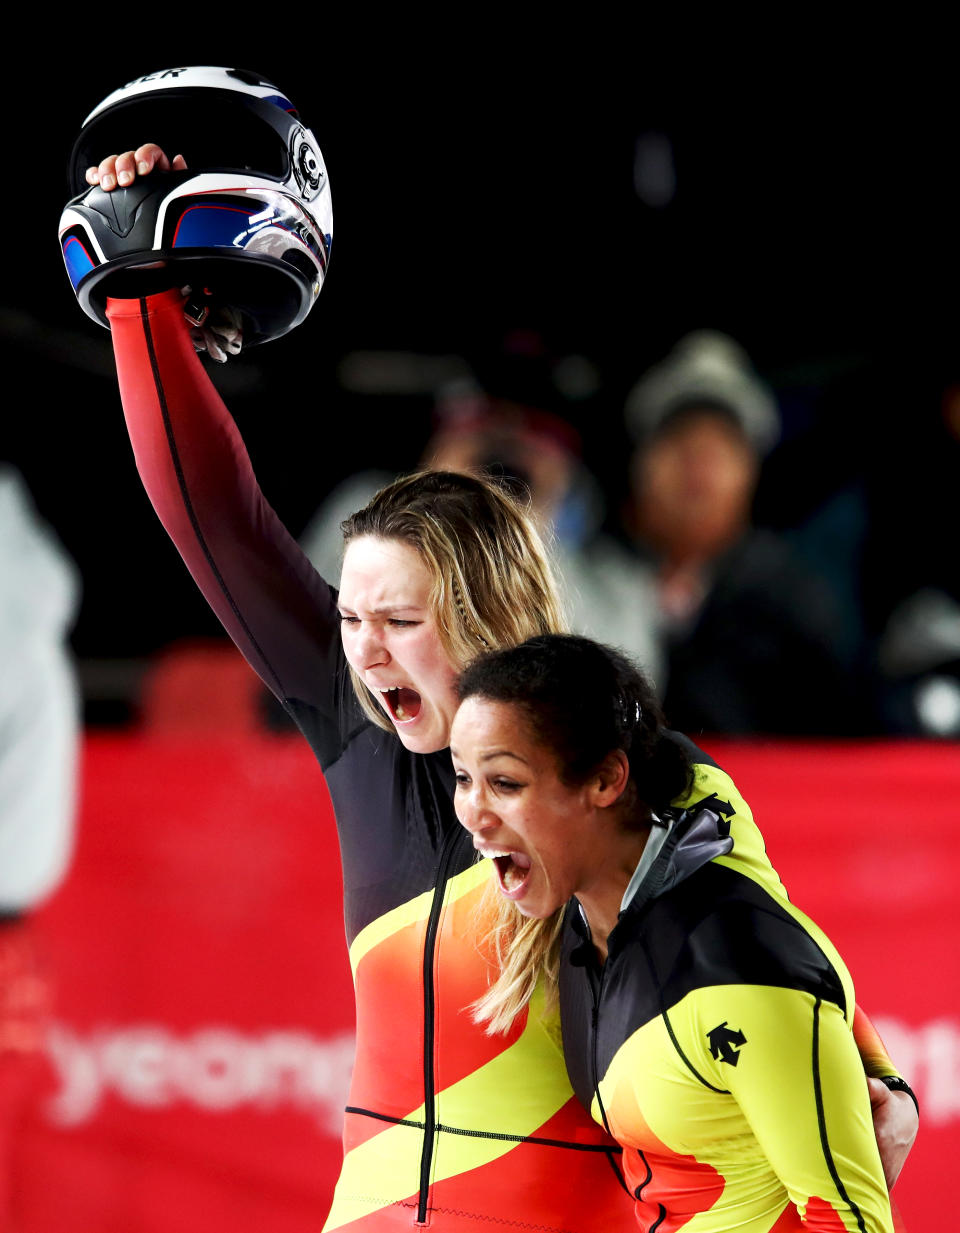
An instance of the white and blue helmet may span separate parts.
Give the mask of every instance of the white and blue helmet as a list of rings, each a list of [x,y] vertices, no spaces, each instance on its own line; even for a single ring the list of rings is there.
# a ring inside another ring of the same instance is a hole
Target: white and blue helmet
[[[158,266],[176,266],[173,283],[210,289],[219,303],[233,307],[242,314],[245,345],[278,337],[303,322],[318,295],[327,270],[332,242],[332,203],[326,168],[318,143],[284,93],[252,71],[202,66],[170,69],[146,75],[113,92],[90,113],[75,144],[68,167],[72,198],[61,215],[59,235],[68,276],[84,312],[105,327],[107,296],[135,296],[155,287]],[[110,154],[135,149],[146,141],[158,143],[171,157],[180,152],[187,161],[187,171],[157,172],[108,193],[86,184],[84,171]]]

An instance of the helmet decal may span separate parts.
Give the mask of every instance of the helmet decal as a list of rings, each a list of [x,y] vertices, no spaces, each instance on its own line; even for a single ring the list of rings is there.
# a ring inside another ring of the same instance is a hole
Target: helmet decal
[[[62,237],[62,247],[65,264],[71,283],[75,289],[81,280],[95,268],[95,263],[79,235],[68,233]]]
[[[311,135],[304,128],[300,127],[291,133],[290,144],[291,165],[294,177],[301,193],[307,201],[312,200],[318,196],[325,183],[326,176],[321,154]]]

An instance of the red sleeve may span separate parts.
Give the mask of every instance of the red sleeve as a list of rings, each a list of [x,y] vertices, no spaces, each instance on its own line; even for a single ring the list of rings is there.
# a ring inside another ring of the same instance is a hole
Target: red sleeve
[[[334,592],[324,583],[262,496],[238,430],[193,348],[182,312],[182,297],[175,291],[136,300],[108,300],[107,314],[110,320],[123,408],[140,476],[158,515],[202,591],[242,653],[272,691],[283,700],[297,699],[332,713],[334,679],[341,665],[339,632]]]

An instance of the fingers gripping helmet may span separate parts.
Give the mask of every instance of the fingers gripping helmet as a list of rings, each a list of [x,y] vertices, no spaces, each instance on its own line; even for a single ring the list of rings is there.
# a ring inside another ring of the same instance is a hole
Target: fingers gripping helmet
[[[156,287],[159,276],[173,283],[211,289],[218,302],[236,308],[243,317],[245,345],[282,336],[304,320],[319,293],[327,269],[332,241],[332,208],[327,174],[318,143],[283,93],[255,73],[237,69],[204,66],[171,69],[138,79],[113,92],[90,113],[74,146],[68,168],[73,198],[62,212],[59,233],[67,273],[84,312],[106,327],[107,296],[136,296]],[[170,156],[184,154],[187,171],[155,172],[109,193],[85,185],[85,170],[110,154],[135,149],[146,141],[156,142]]]

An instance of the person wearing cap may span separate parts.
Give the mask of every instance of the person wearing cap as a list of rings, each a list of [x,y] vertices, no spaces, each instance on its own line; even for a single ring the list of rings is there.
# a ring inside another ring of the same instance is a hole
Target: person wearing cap
[[[752,524],[752,504],[763,459],[779,437],[780,423],[776,400],[735,340],[714,331],[699,331],[682,338],[667,357],[645,373],[628,394],[624,416],[631,439],[629,533],[654,582],[656,611],[639,615],[653,622],[665,665],[657,682],[670,722],[685,730],[731,733],[842,733],[853,730],[854,716],[852,664],[839,606],[828,584],[795,555],[783,539]]]

